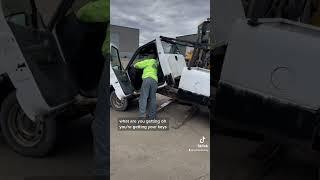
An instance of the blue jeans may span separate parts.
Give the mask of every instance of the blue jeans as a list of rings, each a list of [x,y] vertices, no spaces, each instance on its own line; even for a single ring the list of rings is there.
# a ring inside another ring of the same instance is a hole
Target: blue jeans
[[[141,89],[141,92],[139,100],[139,107],[140,117],[145,118],[151,119],[155,119],[156,117],[156,112],[157,108],[156,101],[156,94],[158,85],[157,81],[151,78],[144,78],[143,81]],[[147,115],[146,113],[147,109],[147,105],[149,105],[149,111]],[[149,98],[149,102],[148,100]]]

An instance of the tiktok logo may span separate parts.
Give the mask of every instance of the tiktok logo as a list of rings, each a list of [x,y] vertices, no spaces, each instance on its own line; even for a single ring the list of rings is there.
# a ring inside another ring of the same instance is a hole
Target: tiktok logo
[[[200,143],[198,144],[197,145],[195,148],[189,148],[189,152],[207,152],[209,151],[208,147],[209,147],[207,143],[205,143],[206,137],[204,136],[202,136],[201,140],[200,138]]]
[[[203,144],[204,143],[206,138],[204,136],[200,139],[200,143]]]

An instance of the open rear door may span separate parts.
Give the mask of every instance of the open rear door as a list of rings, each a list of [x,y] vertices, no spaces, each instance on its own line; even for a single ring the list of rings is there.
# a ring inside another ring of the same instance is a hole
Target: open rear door
[[[1,42],[10,42],[4,44],[7,53],[2,55],[1,60],[3,64],[7,64],[7,67],[3,67],[9,76],[16,89],[17,94],[17,98],[21,106],[30,119],[34,120],[36,115],[43,114],[71,101],[77,93],[78,89],[74,84],[72,78],[66,65],[63,60],[63,56],[53,33],[38,26],[41,22],[39,16],[40,11],[38,11],[35,5],[32,1],[16,0],[14,4],[11,0],[2,0],[3,8],[0,14],[1,37]],[[19,19],[19,24],[16,21],[15,13],[23,12],[25,19],[32,19],[32,23],[26,20],[23,24]],[[17,5],[21,1],[28,2],[25,7]],[[49,11],[47,19],[53,15]]]
[[[113,87],[118,98],[120,99],[127,96],[131,95],[133,92],[134,91],[129,78],[128,75],[124,69],[120,60],[119,53],[116,47],[115,46],[111,46],[111,50],[110,75],[110,83]]]

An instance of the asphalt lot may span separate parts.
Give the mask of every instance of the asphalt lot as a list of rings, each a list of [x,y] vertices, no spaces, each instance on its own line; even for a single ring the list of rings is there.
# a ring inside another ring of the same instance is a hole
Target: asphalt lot
[[[170,128],[168,131],[118,131],[117,126],[117,122],[118,118],[129,117],[138,117],[138,101],[132,101],[127,111],[123,112],[118,112],[111,109],[111,180],[125,180],[123,179],[137,180],[210,180],[209,170],[210,156],[209,152],[189,152],[189,148],[195,148],[203,135],[207,138],[205,142],[209,144],[210,131],[209,124],[209,113],[207,109],[203,109],[190,120],[178,129],[171,128],[175,121],[184,117],[187,111],[191,107],[178,104],[172,104],[158,114],[158,117],[169,118]],[[168,100],[165,96],[157,95],[158,105]]]
[[[23,177],[46,176],[46,179],[52,176],[68,176],[70,180],[71,176],[77,177],[84,176],[91,176],[93,165],[93,157],[91,126],[91,117],[86,117],[79,120],[75,120],[64,124],[59,133],[60,135],[55,151],[50,156],[42,158],[34,158],[24,157],[12,151],[9,146],[5,142],[0,132],[0,180],[19,180]]]
[[[111,110],[111,142],[112,146],[111,151],[111,178],[115,180],[125,179],[129,178],[133,180],[138,179],[151,179],[156,180],[160,179],[179,180],[198,179],[202,180],[209,179],[209,153],[203,152],[188,152],[188,148],[194,147],[202,136],[209,137],[209,127],[208,114],[205,110],[201,112],[179,129],[171,129],[166,132],[122,132],[117,130],[116,125],[117,118],[127,116],[132,117],[137,115],[137,109],[138,105],[136,101],[131,103],[128,111],[122,113]],[[40,159],[24,157],[12,151],[5,142],[0,132],[0,180],[20,180],[25,176],[89,176],[93,165],[92,154],[91,118],[87,117],[77,121],[68,122],[60,132],[60,137],[55,152],[50,156]],[[248,155],[252,153],[261,143],[238,138],[223,136],[214,136],[212,147],[214,160],[211,164],[215,170],[216,174],[211,175],[215,180],[228,179],[232,179],[231,174],[237,174],[238,177],[255,172],[257,164],[248,164]],[[317,169],[305,159],[320,159],[320,154],[312,154],[290,147],[286,155],[277,160],[270,171],[261,179],[266,180],[312,180],[316,179]],[[159,114],[166,116],[170,116],[172,123],[185,114],[188,108],[187,106],[174,104]],[[161,97],[158,103],[162,103],[165,99]]]
[[[142,131],[138,132],[125,132],[117,130],[117,118],[122,117],[132,117],[137,116],[137,100],[130,103],[129,109],[125,112],[118,112],[111,110],[111,167],[111,178],[115,180],[129,179],[134,180],[138,179],[141,180],[147,179],[160,180],[166,179],[171,180],[189,180],[197,179],[204,180],[209,179],[209,153],[203,152],[188,152],[188,148],[194,147],[202,136],[210,137],[209,128],[208,112],[203,110],[180,128],[162,132],[146,132]],[[12,151],[5,142],[0,132],[0,180],[22,180],[22,177],[27,176],[90,176],[93,165],[92,153],[91,117],[86,117],[78,121],[74,121],[66,123],[63,129],[60,130],[60,137],[55,151],[52,155],[40,159],[24,157]],[[254,151],[262,143],[238,138],[222,136],[214,136],[212,147],[213,153],[213,161],[211,165],[216,173],[212,176],[214,180],[231,179],[231,174],[237,174],[239,178],[256,171],[257,165],[248,163],[248,155]],[[312,154],[290,147],[284,156],[276,161],[269,172],[261,179],[266,180],[312,180],[316,179],[317,169],[310,163],[305,160],[308,159],[320,159],[319,153]],[[173,104],[159,114],[163,117],[169,117],[171,125],[178,119],[185,115],[189,107],[182,105]],[[158,104],[160,104],[167,99],[160,96]]]
[[[228,136],[214,135],[212,147],[214,149],[212,154],[213,158],[212,164],[214,171],[212,176],[214,180],[235,180],[250,179],[247,177],[255,177],[252,179],[271,180],[316,180],[318,171],[313,162],[308,160],[319,158],[319,153],[313,152],[309,152],[290,146],[285,146],[283,153],[273,161],[271,168],[268,169],[264,175],[261,172],[264,167],[261,162],[251,158],[250,156],[263,142],[251,141],[241,138],[236,138]]]

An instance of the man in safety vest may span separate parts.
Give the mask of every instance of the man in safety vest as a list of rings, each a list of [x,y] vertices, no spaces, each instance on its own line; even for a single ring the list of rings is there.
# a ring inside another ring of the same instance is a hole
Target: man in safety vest
[[[105,88],[109,86],[107,85],[108,79],[108,74],[107,70],[106,63],[100,79],[98,90],[98,101],[96,105],[95,118],[92,124],[92,131],[94,139],[93,138],[94,143],[95,163],[96,165],[94,174],[100,179],[105,179],[109,176],[109,172],[110,166],[109,167],[110,158],[109,160],[110,152],[110,143],[108,135],[110,128],[106,120],[110,118],[108,112],[108,103],[107,105],[109,95]],[[108,23],[110,20],[110,8],[109,10],[110,0],[97,0],[90,2],[84,6],[78,11],[77,16],[80,21],[87,22],[103,22]],[[109,47],[109,28],[108,28],[105,40],[102,48],[102,52],[104,56],[108,61]]]
[[[157,108],[156,103],[156,95],[158,84],[158,77],[157,75],[159,62],[156,59],[155,55],[151,55],[149,58],[139,61],[133,65],[137,69],[143,69],[143,73],[142,76],[143,82],[141,88],[141,92],[139,100],[139,107],[140,117],[151,119],[155,119],[156,117],[156,112]],[[149,111],[147,115],[146,112],[148,101],[148,97],[149,99]]]
[[[110,5],[109,0],[92,0],[92,1],[88,3],[80,9],[79,10],[77,13],[77,17],[80,21],[85,22],[105,22],[105,23],[109,22],[110,18],[110,14],[109,9]],[[108,31],[110,30],[106,30],[106,37],[104,43],[102,47],[102,51],[104,55],[105,56],[109,50],[109,35]]]

